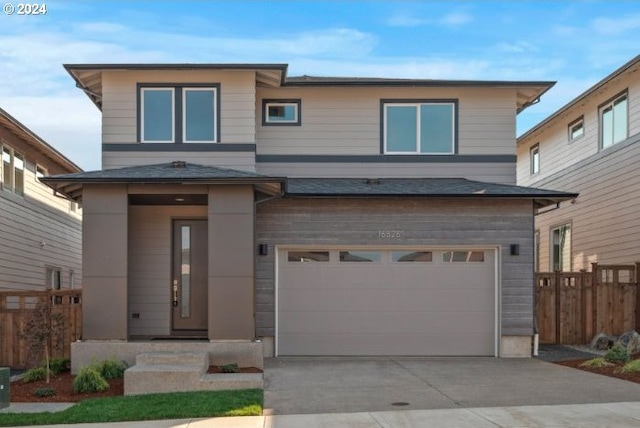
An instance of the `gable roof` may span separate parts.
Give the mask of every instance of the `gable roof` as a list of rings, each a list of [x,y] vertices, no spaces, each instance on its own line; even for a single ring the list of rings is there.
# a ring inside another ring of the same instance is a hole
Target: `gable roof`
[[[249,63],[241,64],[236,63],[194,64],[187,63],[175,64],[144,64],[64,64],[65,69],[74,79],[78,88],[82,89],[99,109],[102,105],[102,71],[150,70],[246,70],[256,72],[256,82],[263,85],[274,87],[297,86],[343,86],[360,87],[365,86],[390,87],[509,87],[517,89],[517,109],[518,113],[534,103],[548,90],[556,83],[552,81],[499,81],[465,80],[411,79],[356,77],[331,77],[311,76],[287,77],[288,64],[253,64]]]
[[[474,181],[462,178],[388,178],[372,179],[350,178],[288,178],[285,185],[285,195],[293,197],[413,197],[464,198],[520,198],[533,199],[538,208],[559,203],[568,200],[576,198],[579,194],[512,185]]]
[[[70,172],[75,172],[82,171],[82,169],[61,153],[12,116],[0,107],[0,126],[4,127],[21,139],[34,150],[41,153],[66,170]]]
[[[525,139],[542,128],[546,126],[573,107],[583,102],[591,96],[596,94],[605,86],[610,82],[627,72],[637,72],[640,68],[640,55],[638,55],[611,73],[581,94],[566,104],[526,132],[517,139],[517,143],[519,144]]]
[[[83,184],[127,184],[131,183],[152,184],[233,184],[281,183],[286,179],[277,177],[271,177],[246,171],[188,163],[181,161],[176,161],[168,163],[136,166],[74,173],[43,177],[40,180],[58,192],[77,200],[81,198]]]

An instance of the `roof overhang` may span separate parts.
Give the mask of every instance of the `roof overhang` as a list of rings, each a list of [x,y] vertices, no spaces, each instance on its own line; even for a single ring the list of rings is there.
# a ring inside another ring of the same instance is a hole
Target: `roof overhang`
[[[0,107],[0,125],[8,130],[22,140],[36,152],[50,159],[64,170],[70,172],[78,172],[83,170],[80,167],[50,145],[20,122]]]

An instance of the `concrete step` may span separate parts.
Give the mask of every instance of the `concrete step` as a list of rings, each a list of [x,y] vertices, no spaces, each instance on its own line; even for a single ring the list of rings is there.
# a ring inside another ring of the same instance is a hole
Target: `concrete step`
[[[264,384],[262,373],[221,373],[219,374],[204,374],[201,378],[199,384],[199,390],[227,390],[250,389],[263,389]]]
[[[191,366],[197,366],[209,367],[209,356],[208,352],[173,352],[149,352],[141,353],[136,356],[136,366],[168,365],[181,366],[179,365]]]
[[[207,369],[201,365],[170,365],[157,364],[153,365],[136,365],[127,369],[124,374],[124,391],[126,395],[188,391],[194,390],[194,385],[198,385],[203,374]]]

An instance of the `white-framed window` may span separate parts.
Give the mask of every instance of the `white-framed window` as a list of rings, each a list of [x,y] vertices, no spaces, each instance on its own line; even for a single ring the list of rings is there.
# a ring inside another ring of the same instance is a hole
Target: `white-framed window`
[[[44,167],[38,164],[36,164],[35,171],[35,178],[37,182],[40,178],[42,178],[48,176],[48,170]]]
[[[75,280],[76,282],[75,276],[75,272],[74,270],[70,270],[69,273],[69,288],[71,289],[75,289]]]
[[[24,177],[25,163],[24,156],[14,150],[10,147],[6,145],[2,147],[2,187],[4,190],[12,192],[21,196],[24,196]]]
[[[568,137],[569,143],[583,136],[584,134],[584,120],[581,116],[580,118],[572,122],[568,126]]]
[[[139,88],[138,127],[139,141],[143,143],[215,143],[219,141],[219,84],[201,85],[197,84],[189,85],[148,85],[140,84]]]
[[[551,268],[555,271],[571,271],[571,223],[565,223],[551,229],[550,240],[551,247],[550,262]]]
[[[299,126],[301,125],[301,114],[300,116],[301,103],[301,99],[283,100],[269,100],[265,99],[263,102],[263,125],[268,126],[288,125]]]
[[[457,100],[430,100],[404,101],[382,100],[382,119],[383,153],[388,154],[454,154],[456,150],[456,124]]]
[[[59,290],[61,287],[61,269],[57,267],[47,266],[46,268],[45,281],[45,285],[47,289],[55,290]]]
[[[620,142],[626,139],[628,135],[628,97],[626,92],[615,97],[606,103],[600,106],[599,110],[600,124],[600,134],[601,148],[603,149]]]
[[[533,175],[538,174],[540,171],[540,153],[539,144],[537,144],[530,148],[530,174]]]

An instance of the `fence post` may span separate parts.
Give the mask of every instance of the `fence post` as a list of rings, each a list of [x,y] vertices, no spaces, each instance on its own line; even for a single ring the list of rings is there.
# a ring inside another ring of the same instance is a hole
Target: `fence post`
[[[581,307],[582,317],[580,325],[581,332],[580,333],[581,337],[580,338],[581,343],[586,343],[589,334],[588,329],[587,312],[586,279],[586,271],[581,268],[579,280],[580,281],[581,303]]]
[[[598,328],[598,283],[599,285],[598,276],[598,263],[591,263],[592,269],[591,275],[592,275],[592,330],[594,336],[599,333]]]
[[[555,273],[555,322],[556,330],[555,334],[556,338],[556,344],[562,344],[562,339],[561,335],[562,329],[561,330],[562,322],[562,316],[561,293],[562,289],[561,284],[561,275],[560,271],[556,270]]]

